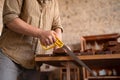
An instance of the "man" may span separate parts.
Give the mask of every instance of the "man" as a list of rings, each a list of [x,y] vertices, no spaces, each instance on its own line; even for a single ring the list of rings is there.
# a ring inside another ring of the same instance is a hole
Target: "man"
[[[5,0],[4,6],[3,17],[4,27],[2,35],[0,38],[0,80],[17,80],[17,78],[21,71],[21,69],[27,70],[28,69],[33,69],[35,65],[34,64],[34,54],[37,53],[42,52],[40,48],[40,44],[47,46],[53,44],[56,40],[55,36],[59,38],[60,40],[62,37],[62,28],[60,20],[58,5],[57,0]]]

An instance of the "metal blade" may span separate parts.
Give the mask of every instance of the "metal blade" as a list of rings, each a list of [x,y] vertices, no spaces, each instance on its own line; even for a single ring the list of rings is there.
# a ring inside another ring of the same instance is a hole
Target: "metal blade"
[[[66,50],[68,55],[72,58],[78,63],[82,66],[86,68],[93,76],[96,76],[90,68],[81,60],[69,49],[66,45],[62,45],[64,46],[62,48]]]

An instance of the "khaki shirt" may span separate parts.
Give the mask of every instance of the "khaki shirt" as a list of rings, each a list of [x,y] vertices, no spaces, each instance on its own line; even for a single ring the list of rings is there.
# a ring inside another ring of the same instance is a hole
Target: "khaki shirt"
[[[2,16],[3,10],[4,0],[0,0],[0,37],[2,32],[3,26],[3,21]]]
[[[4,5],[3,20],[4,24],[8,23],[18,17],[19,17],[23,20],[29,24],[30,24],[36,27],[41,28],[45,30],[53,30],[57,28],[62,28],[60,20],[58,5],[57,0],[6,0]],[[4,25],[3,33],[0,39],[0,47],[3,52],[4,53],[13,60],[17,63],[21,65],[26,68],[33,68],[34,66],[34,53],[42,53],[42,52],[39,41],[38,42],[37,38],[32,37],[17,33],[12,31],[6,27]]]

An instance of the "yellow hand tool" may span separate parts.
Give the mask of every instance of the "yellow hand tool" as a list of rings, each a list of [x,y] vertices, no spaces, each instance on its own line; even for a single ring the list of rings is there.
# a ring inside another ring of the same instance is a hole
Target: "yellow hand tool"
[[[53,44],[49,46],[46,46],[42,45],[42,47],[46,50],[52,49],[53,48],[57,46],[60,48],[65,44],[56,37],[56,42]]]
[[[94,72],[81,60],[67,47],[61,40],[58,40],[60,39],[56,37],[56,42],[53,44],[49,46],[43,46],[42,44],[42,47],[46,50],[53,48],[56,46],[60,47],[58,48],[63,48],[70,57],[82,66],[86,68],[93,76],[96,76]]]

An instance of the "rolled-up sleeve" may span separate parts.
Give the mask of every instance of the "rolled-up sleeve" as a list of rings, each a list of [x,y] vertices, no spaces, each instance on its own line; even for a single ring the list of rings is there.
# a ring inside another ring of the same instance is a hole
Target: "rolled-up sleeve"
[[[54,15],[52,27],[52,30],[56,30],[54,29],[59,28],[62,30],[63,33],[63,28],[61,22],[60,16],[59,9],[58,1],[57,0],[53,0],[55,1],[54,11]]]
[[[21,0],[5,0],[3,12],[3,23],[6,24],[18,17],[19,17],[21,10],[23,1]]]

